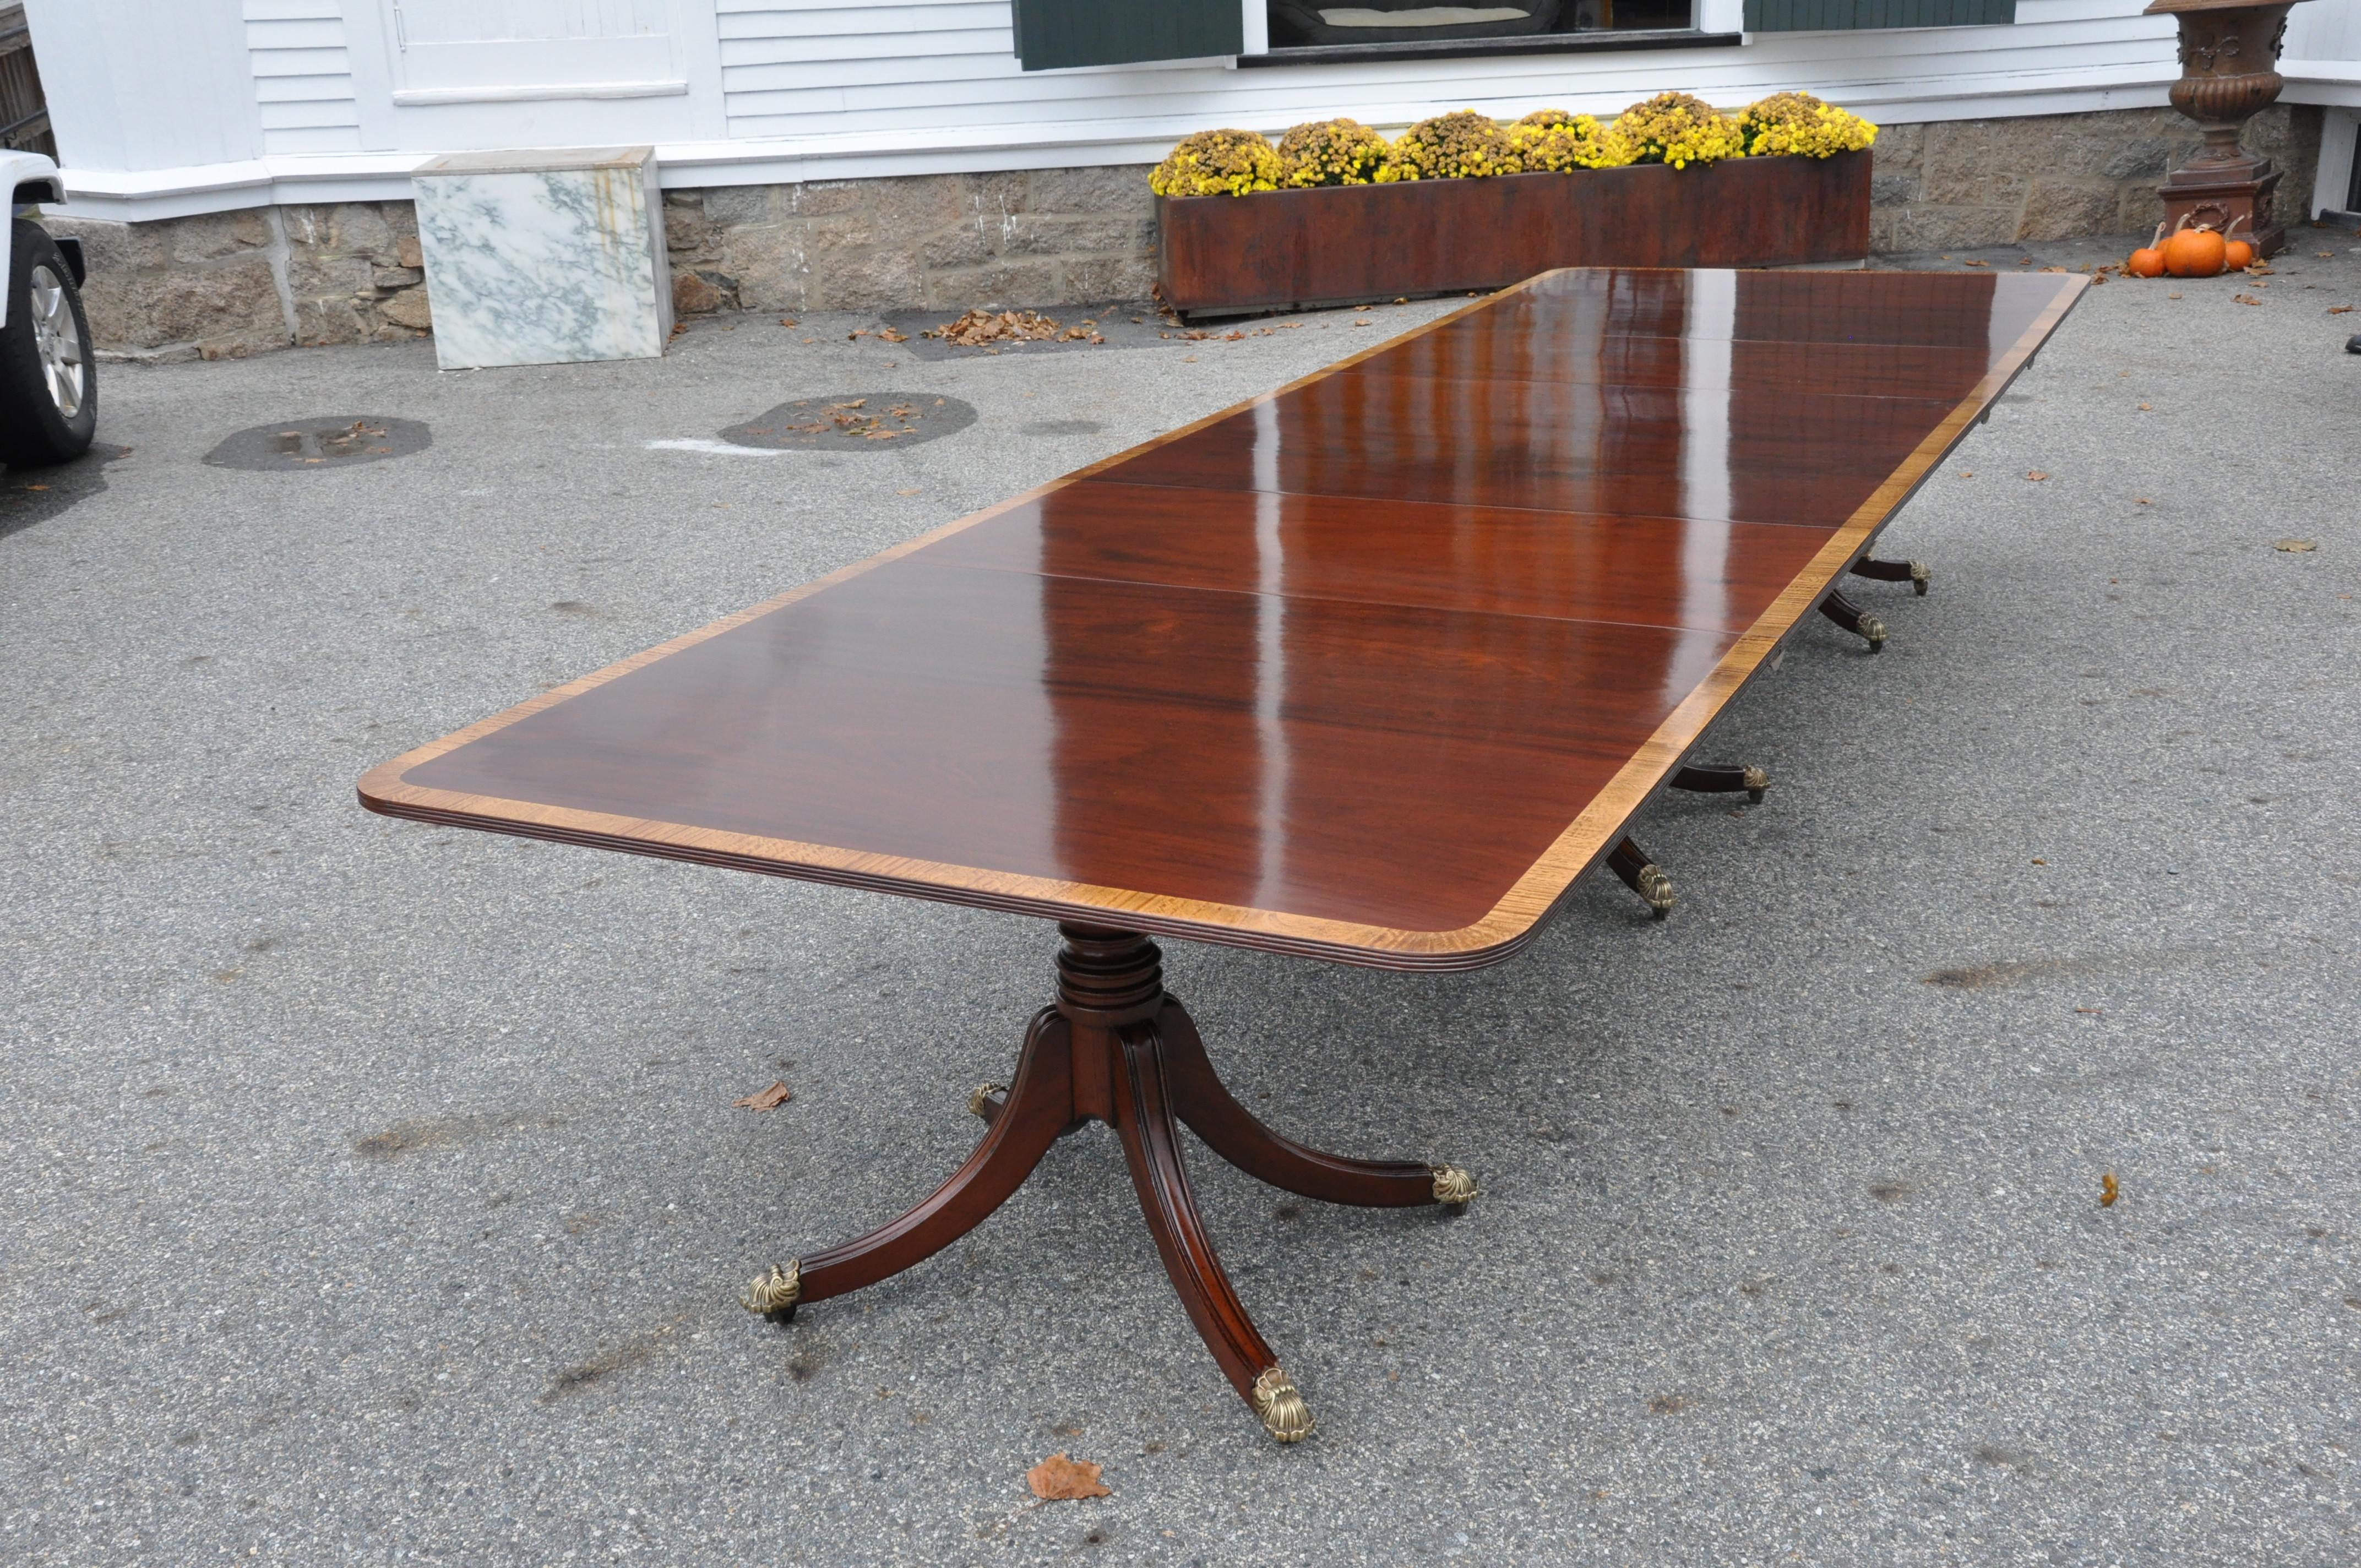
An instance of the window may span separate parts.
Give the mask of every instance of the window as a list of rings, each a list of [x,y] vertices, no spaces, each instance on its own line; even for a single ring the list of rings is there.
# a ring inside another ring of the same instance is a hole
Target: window
[[[1602,32],[1684,30],[1695,27],[1694,0],[1495,0],[1491,3],[1444,5],[1427,0],[1268,0],[1270,39],[1272,49],[1346,47],[1378,45],[1449,45],[1497,39],[1524,39],[1542,44],[1562,35]]]

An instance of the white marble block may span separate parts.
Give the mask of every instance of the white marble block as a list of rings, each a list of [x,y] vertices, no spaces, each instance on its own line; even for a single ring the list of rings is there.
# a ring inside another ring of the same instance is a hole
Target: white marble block
[[[439,159],[412,172],[416,214],[439,365],[445,369],[655,356],[662,355],[672,325],[671,291],[653,149],[644,147],[471,154]]]

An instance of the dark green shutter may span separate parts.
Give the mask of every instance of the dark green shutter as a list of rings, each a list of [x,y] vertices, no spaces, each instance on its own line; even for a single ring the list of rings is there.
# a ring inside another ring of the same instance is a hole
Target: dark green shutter
[[[1016,58],[1027,71],[1235,55],[1244,48],[1241,0],[1014,0],[1014,27]]]
[[[1748,32],[1903,28],[1938,27],[2007,25],[2015,21],[2015,0],[1745,0],[1743,27]]]

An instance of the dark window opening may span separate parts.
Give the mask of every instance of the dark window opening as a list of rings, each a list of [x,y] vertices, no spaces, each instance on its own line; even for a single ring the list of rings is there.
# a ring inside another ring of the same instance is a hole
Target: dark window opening
[[[1273,49],[1349,47],[1358,45],[1457,45],[1498,39],[1519,39],[1544,45],[1554,37],[1609,32],[1661,32],[1694,28],[1694,0],[1472,0],[1460,4],[1437,4],[1433,0],[1269,0],[1269,43]]]

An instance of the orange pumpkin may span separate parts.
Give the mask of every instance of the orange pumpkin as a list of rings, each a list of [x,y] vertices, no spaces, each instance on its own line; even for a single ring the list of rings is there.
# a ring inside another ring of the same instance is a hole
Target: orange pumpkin
[[[2135,249],[2127,258],[2125,269],[2127,274],[2143,278],[2153,278],[2162,275],[2165,269],[2164,255],[2160,247],[2165,226],[2159,222],[2148,246]]]
[[[2220,232],[2202,225],[2196,227],[2179,226],[2163,247],[2166,270],[2176,278],[2208,278],[2221,274],[2226,262],[2226,243]],[[2189,223],[2185,215],[2181,224]]]
[[[2225,266],[2231,269],[2243,269],[2253,264],[2257,258],[2256,247],[2250,241],[2231,237],[2238,225],[2246,221],[2246,216],[2242,214],[2232,219],[2223,231],[2225,243]]]

